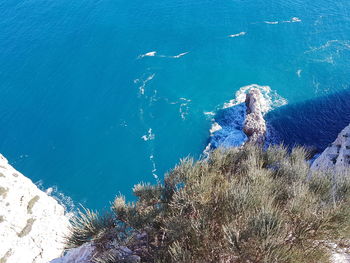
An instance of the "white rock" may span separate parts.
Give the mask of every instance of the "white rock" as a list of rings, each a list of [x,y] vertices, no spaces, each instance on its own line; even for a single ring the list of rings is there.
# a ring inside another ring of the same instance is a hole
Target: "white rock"
[[[5,263],[46,263],[62,254],[63,248],[63,238],[68,229],[69,221],[65,214],[64,208],[53,198],[49,196],[38,188],[32,181],[14,169],[0,153],[0,262]]]
[[[350,263],[350,255],[345,253],[333,253],[331,257],[331,262],[334,263]]]
[[[311,170],[325,170],[334,169],[337,171],[341,172],[342,170],[350,167],[350,125],[342,130],[335,141],[327,148],[323,152],[313,163],[311,166]]]
[[[66,255],[60,258],[51,261],[50,263],[91,263],[91,261],[90,260],[94,250],[93,246],[90,244],[86,244],[76,248],[69,250]]]

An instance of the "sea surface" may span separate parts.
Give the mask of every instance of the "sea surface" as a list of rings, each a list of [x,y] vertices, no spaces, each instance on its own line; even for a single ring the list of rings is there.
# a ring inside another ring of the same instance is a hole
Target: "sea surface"
[[[260,88],[271,102],[265,116],[278,143],[312,145],[322,150],[350,120],[350,0],[306,0],[200,0],[7,0],[0,3],[0,150],[18,170],[46,189],[52,187],[55,194],[94,209],[101,209],[109,205],[116,194],[122,193],[132,200],[131,186],[141,181],[155,183],[184,156],[199,158],[208,143],[213,122],[225,105],[253,85]],[[240,112],[233,110],[231,114],[236,115]]]

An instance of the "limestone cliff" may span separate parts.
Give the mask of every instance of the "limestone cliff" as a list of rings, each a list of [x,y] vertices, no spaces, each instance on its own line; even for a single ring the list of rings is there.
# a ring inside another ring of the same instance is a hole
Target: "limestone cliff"
[[[46,263],[62,254],[63,248],[63,237],[67,232],[69,222],[64,209],[55,199],[49,196],[38,188],[32,181],[14,169],[2,155],[0,155],[0,263]]]
[[[330,146],[326,148],[323,152],[313,163],[311,167],[312,170],[322,170],[335,169],[337,172],[350,167],[350,125],[349,125],[342,130],[334,142]]]

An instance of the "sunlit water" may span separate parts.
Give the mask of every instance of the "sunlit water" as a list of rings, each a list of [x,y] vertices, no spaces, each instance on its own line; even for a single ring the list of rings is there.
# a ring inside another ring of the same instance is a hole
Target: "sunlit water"
[[[319,148],[325,147],[350,120],[350,96],[347,90],[350,82],[350,1],[252,0],[212,1],[170,0],[157,1],[87,0],[8,0],[0,2],[0,78],[1,92],[0,115],[0,150],[14,166],[35,182],[41,181],[44,189],[56,185],[58,191],[91,208],[102,208],[120,192],[131,198],[131,186],[141,181],[154,182],[178,162],[179,158],[189,155],[198,157],[207,145],[214,114],[233,98],[240,88],[253,84],[268,87],[288,104],[266,114],[280,141],[290,144],[296,143],[314,145]]]

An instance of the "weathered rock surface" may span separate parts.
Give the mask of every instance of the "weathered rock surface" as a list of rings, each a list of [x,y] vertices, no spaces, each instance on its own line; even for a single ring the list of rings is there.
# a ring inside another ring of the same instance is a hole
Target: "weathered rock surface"
[[[94,261],[94,256],[98,254],[96,251],[93,243],[88,243],[76,248],[74,248],[68,251],[65,255],[60,258],[54,259],[49,263],[92,263],[97,261]],[[109,248],[105,251],[112,255],[116,258],[121,260],[126,263],[140,263],[141,261],[140,256],[134,255],[132,251],[126,247],[120,246],[117,244],[109,243]]]
[[[76,248],[72,249],[66,253],[63,257],[52,260],[50,263],[92,263],[91,258],[93,254],[94,250],[94,247],[90,244],[86,244]]]
[[[312,170],[325,170],[334,169],[339,172],[343,171],[342,170],[350,167],[350,125],[342,130],[334,142],[327,148],[323,152],[313,163],[311,167]]]
[[[14,169],[2,155],[0,155],[0,263],[47,263],[52,259],[60,256],[63,250],[63,237],[67,232],[69,221],[65,214],[64,208],[53,198],[42,191],[30,180]]]
[[[252,88],[247,94],[245,104],[246,102],[247,111],[246,118],[244,124],[243,131],[248,137],[248,142],[255,143],[260,145],[264,144],[266,133],[266,123],[263,117],[262,108],[262,103],[263,97],[260,91],[256,88]]]

